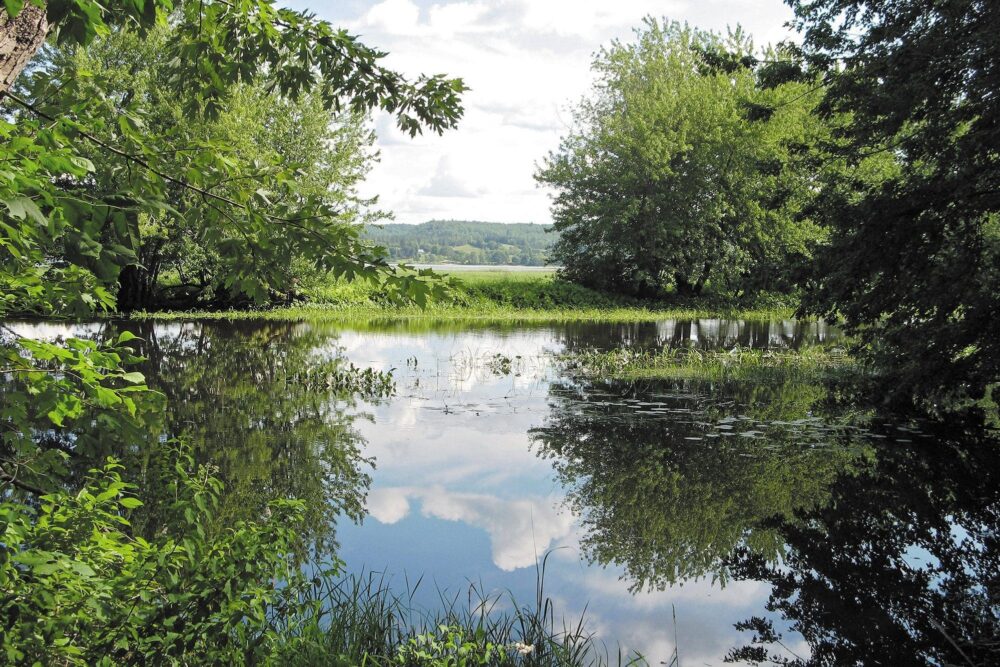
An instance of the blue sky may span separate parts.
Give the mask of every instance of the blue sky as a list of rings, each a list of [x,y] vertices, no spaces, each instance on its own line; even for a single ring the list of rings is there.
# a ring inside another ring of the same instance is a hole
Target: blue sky
[[[443,73],[464,78],[471,89],[465,96],[466,115],[459,128],[441,136],[429,135],[412,139],[398,132],[389,116],[374,116],[381,158],[364,188],[364,195],[379,195],[381,208],[395,213],[397,222],[416,223],[431,219],[469,219],[508,222],[550,222],[548,193],[535,185],[532,175],[538,162],[557,145],[569,122],[571,105],[587,92],[590,82],[589,63],[594,52],[614,39],[626,39],[646,15],[685,21],[697,27],[720,31],[740,23],[760,44],[782,40],[791,35],[783,25],[792,14],[780,0],[468,0],[453,1],[385,0],[378,2],[359,0],[292,0],[287,6],[308,10],[363,37],[366,43],[390,52],[387,64],[408,74]]]

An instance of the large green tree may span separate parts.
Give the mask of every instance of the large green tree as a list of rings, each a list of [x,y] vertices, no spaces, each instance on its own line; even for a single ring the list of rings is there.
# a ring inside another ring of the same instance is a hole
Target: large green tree
[[[596,77],[593,93],[576,107],[573,128],[536,175],[540,182],[554,188],[553,223],[560,237],[552,252],[567,277],[589,286],[641,295],[657,295],[672,287],[682,294],[699,293],[711,282],[717,289],[743,290],[788,288],[793,267],[808,259],[822,232],[800,213],[811,192],[808,175],[802,167],[805,154],[827,129],[808,114],[818,98],[818,91],[803,82],[773,87],[763,86],[752,63],[753,44],[738,29],[725,38],[676,23],[662,23],[648,19],[633,43],[616,42],[598,53],[592,66]]]
[[[821,254],[806,309],[845,320],[849,330],[861,335],[866,353],[891,375],[892,393],[902,398],[949,388],[979,396],[1000,375],[1000,219],[1000,4],[987,0],[791,0],[803,38],[802,50],[810,78],[821,72],[829,82],[819,111],[829,116],[848,112],[851,121],[839,129],[832,151],[854,165],[876,153],[893,161],[895,167],[876,179],[858,178],[848,169],[824,185],[816,213],[832,231],[831,243]]]
[[[352,226],[369,219],[355,188],[369,170],[373,134],[364,127],[364,114],[325,109],[320,95],[312,89],[296,99],[287,98],[258,80],[232,86],[222,99],[218,116],[192,118],[183,110],[191,89],[179,96],[170,87],[169,43],[178,36],[175,28],[157,27],[144,36],[130,30],[119,30],[84,47],[72,44],[44,50],[32,73],[16,91],[25,97],[38,100],[37,109],[51,115],[91,97],[107,99],[100,127],[115,128],[115,120],[138,101],[146,109],[147,146],[157,145],[164,166],[175,172],[199,144],[225,146],[228,160],[244,165],[259,165],[252,176],[256,189],[274,203],[320,201],[338,213],[327,220],[325,234],[342,237],[340,248],[326,248],[328,252],[364,252]],[[155,213],[135,212],[125,238],[116,238],[114,230],[105,231],[104,239],[136,247],[137,260],[119,273],[116,303],[119,310],[148,309],[164,303],[188,305],[195,300],[219,305],[248,298],[241,284],[224,285],[235,264],[247,262],[245,256],[231,252],[239,229],[212,230],[216,204],[187,189],[174,187],[166,190],[170,208]],[[88,197],[122,200],[129,188],[130,166],[127,157],[104,153],[101,145],[82,145],[79,152],[96,166],[88,181],[74,185]],[[266,285],[270,297],[291,296],[301,275],[308,270],[308,254],[290,242],[282,257],[276,257]],[[213,191],[224,196],[235,196],[246,184],[221,181]],[[261,230],[273,244],[288,238],[284,228],[277,225]],[[297,177],[284,183],[274,177],[275,168],[296,169]],[[105,141],[114,139],[107,131],[95,130]],[[243,218],[240,211],[233,211],[233,218]]]
[[[298,165],[281,160],[256,161],[236,159],[227,137],[204,137],[199,120],[216,118],[236,85],[259,83],[293,100],[311,92],[329,109],[345,108],[359,114],[375,107],[395,114],[402,129],[414,134],[426,126],[438,132],[455,125],[462,112],[458,97],[464,84],[437,75],[412,82],[379,64],[384,54],[363,45],[352,36],[306,14],[277,8],[267,0],[252,1],[112,3],[106,7],[90,0],[22,3],[11,0],[0,13],[0,56],[4,71],[20,70],[26,51],[34,55],[43,43],[24,39],[24,22],[42,12],[43,34],[59,43],[89,44],[117,29],[147,30],[171,22],[173,35],[166,45],[166,88],[160,93],[177,95],[191,123],[171,125],[165,148],[151,101],[142,95],[117,97],[101,71],[60,82],[68,103],[56,109],[47,105],[47,98],[25,98],[11,92],[12,78],[0,90],[8,112],[0,123],[2,174],[0,190],[5,226],[0,271],[5,311],[29,302],[36,310],[112,306],[108,285],[114,285],[121,267],[137,263],[136,225],[145,216],[152,220],[173,213],[177,189],[198,200],[207,236],[231,262],[223,285],[258,299],[266,298],[269,285],[281,284],[290,256],[304,256],[317,270],[330,270],[350,277],[388,272],[383,258],[358,240],[356,232],[336,223],[342,211],[323,196],[297,196]],[[81,147],[87,146],[124,163],[116,193],[88,193],[96,168]],[[49,262],[53,246],[63,246],[69,266]],[[395,275],[412,295],[420,291],[417,282]],[[263,177],[270,189],[256,185]]]

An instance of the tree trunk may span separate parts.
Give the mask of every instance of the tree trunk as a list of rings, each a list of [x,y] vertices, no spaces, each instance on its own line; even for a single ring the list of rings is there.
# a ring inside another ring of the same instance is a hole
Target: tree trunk
[[[11,19],[5,9],[0,9],[0,96],[8,91],[29,61],[42,46],[47,35],[49,27],[46,15],[46,10],[27,3],[15,18]]]
[[[118,281],[119,287],[116,302],[117,310],[124,314],[129,314],[137,310],[147,309],[150,305],[152,293],[151,277],[149,273],[143,266],[133,264],[121,268]]]
[[[704,265],[702,273],[694,285],[694,295],[700,295],[711,272],[712,266],[711,261],[707,261]]]
[[[694,293],[694,285],[683,275],[677,272],[674,277],[676,293],[680,296],[692,296]]]

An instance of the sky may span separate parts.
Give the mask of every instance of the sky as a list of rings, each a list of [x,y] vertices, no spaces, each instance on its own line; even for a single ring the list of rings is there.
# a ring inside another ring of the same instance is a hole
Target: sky
[[[721,32],[739,23],[762,45],[792,36],[784,25],[791,17],[790,9],[777,0],[384,0],[289,0],[287,7],[307,10],[360,36],[365,44],[390,52],[385,64],[413,78],[422,73],[462,77],[470,89],[464,96],[465,115],[458,128],[441,135],[430,133],[413,139],[399,132],[390,116],[380,113],[373,117],[380,159],[361,190],[364,196],[379,195],[379,208],[393,213],[396,222],[415,223],[439,219],[550,223],[550,193],[535,184],[533,173],[567,130],[574,103],[587,93],[591,82],[590,63],[595,52],[615,39],[627,40],[645,16],[662,17]]]

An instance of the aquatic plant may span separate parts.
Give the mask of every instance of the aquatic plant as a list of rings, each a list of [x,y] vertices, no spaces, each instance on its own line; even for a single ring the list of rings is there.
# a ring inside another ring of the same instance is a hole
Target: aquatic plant
[[[626,379],[635,379],[644,377],[718,379],[760,379],[762,375],[803,376],[818,377],[846,372],[858,373],[863,370],[841,346],[829,347],[816,345],[790,351],[752,349],[737,346],[727,350],[702,350],[689,347],[676,347],[657,350],[647,350],[625,347],[605,351],[585,350],[564,354],[559,360],[565,370],[569,372],[593,377],[612,377]]]
[[[520,604],[510,592],[487,591],[480,583],[473,583],[457,595],[437,590],[440,605],[434,612],[418,608],[413,601],[424,580],[406,581],[405,589],[398,592],[386,574],[370,572],[338,579],[320,575],[313,580],[313,587],[304,590],[299,608],[319,610],[302,618],[286,618],[280,630],[286,640],[277,661],[284,665],[311,665],[315,664],[384,666],[395,665],[444,667],[475,664],[573,667],[579,665],[647,665],[643,656],[619,650],[613,654],[586,629],[585,617],[569,623],[557,614],[554,603],[543,591],[547,553],[536,567],[536,595],[531,605]]]

